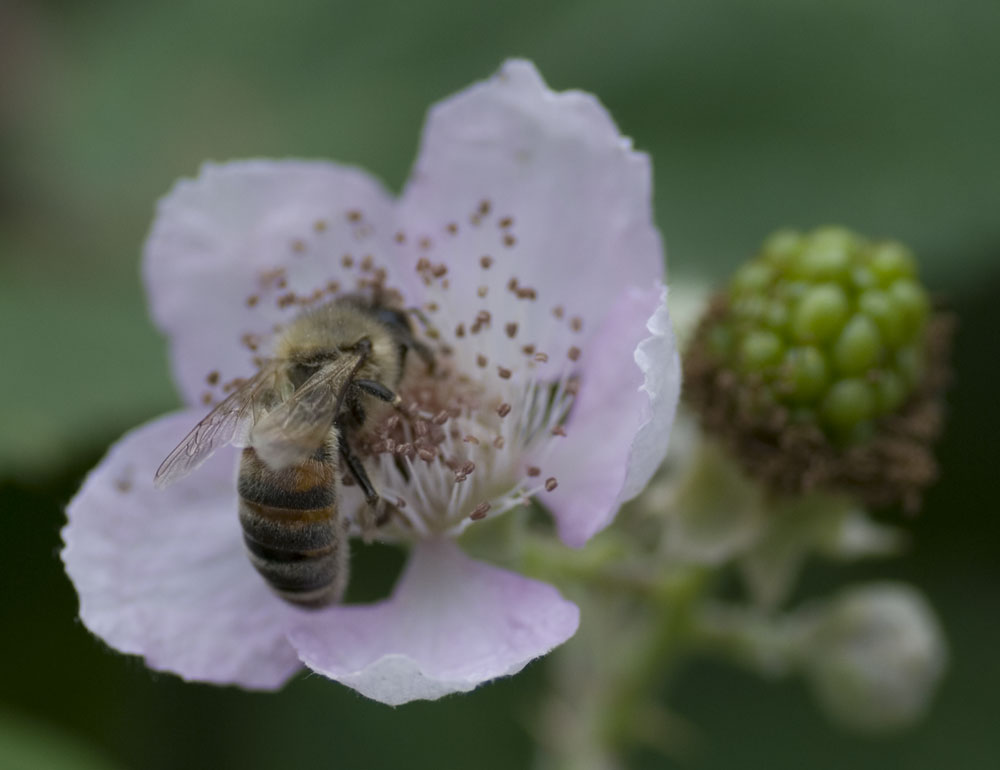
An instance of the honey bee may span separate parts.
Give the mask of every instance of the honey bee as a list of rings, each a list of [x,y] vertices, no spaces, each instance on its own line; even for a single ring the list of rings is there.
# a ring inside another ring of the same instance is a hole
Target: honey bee
[[[238,474],[239,517],[250,562],[280,598],[297,605],[315,609],[341,600],[348,578],[347,522],[339,510],[340,480],[344,469],[362,490],[366,501],[360,524],[367,538],[381,522],[382,502],[351,442],[389,406],[399,407],[402,399],[394,392],[402,378],[407,352],[413,350],[433,368],[431,349],[416,339],[406,312],[360,295],[347,295],[299,315],[281,335],[275,346],[275,354],[200,421],[160,465],[153,482],[160,488],[190,473],[220,447],[231,443],[243,447]]]

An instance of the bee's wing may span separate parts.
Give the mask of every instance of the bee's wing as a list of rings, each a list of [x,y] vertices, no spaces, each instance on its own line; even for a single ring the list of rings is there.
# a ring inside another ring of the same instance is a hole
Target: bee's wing
[[[201,420],[160,465],[154,477],[154,485],[159,488],[165,487],[196,469],[219,447],[234,443],[243,443],[240,438],[245,438],[247,430],[262,416],[265,411],[278,401],[277,380],[283,365],[281,361],[273,360],[266,363],[256,375],[240,385],[205,417]]]
[[[352,378],[364,360],[364,356],[356,353],[345,353],[337,359],[319,370],[282,404],[270,412],[254,426],[251,435],[251,443],[260,458],[274,470],[301,463],[308,459],[324,442],[341,407]]]

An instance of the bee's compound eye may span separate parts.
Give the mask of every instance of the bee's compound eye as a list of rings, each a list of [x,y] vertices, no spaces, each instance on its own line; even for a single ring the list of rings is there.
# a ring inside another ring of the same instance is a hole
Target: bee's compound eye
[[[375,316],[379,321],[393,328],[400,329],[408,331],[412,330],[408,316],[405,312],[397,309],[384,307],[376,309]]]

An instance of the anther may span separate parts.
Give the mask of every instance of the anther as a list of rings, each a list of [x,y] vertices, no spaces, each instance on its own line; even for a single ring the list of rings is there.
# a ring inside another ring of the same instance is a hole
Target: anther
[[[479,445],[480,443],[479,439],[472,435],[467,435],[462,438],[463,442],[468,443],[475,445]]]
[[[537,293],[535,289],[528,287],[523,287],[517,289],[515,293],[518,299],[526,299],[533,300],[537,298]]]
[[[360,269],[365,272],[371,271],[374,265],[374,258],[370,255],[365,255],[362,259],[360,263]]]
[[[540,475],[541,469],[535,466],[529,466],[526,470],[528,477],[536,477]]]
[[[251,351],[254,352],[258,349],[260,341],[258,337],[250,333],[246,333],[241,336],[241,343]]]
[[[512,375],[512,371],[509,369],[498,365],[498,376],[502,379],[510,379]]]
[[[404,243],[406,239],[406,234],[402,231],[398,231],[395,236],[395,241],[400,244]]]
[[[358,210],[351,210],[347,212],[347,218],[349,222],[355,223],[360,222],[362,218],[362,213]]]
[[[467,476],[474,472],[476,468],[475,462],[470,461],[466,461],[459,470],[461,474]]]
[[[564,437],[567,435],[564,429],[561,425],[555,425],[551,430],[551,434],[555,436],[560,436]]]
[[[497,414],[502,418],[506,417],[511,411],[512,407],[510,403],[502,402],[497,409]]]
[[[483,501],[476,506],[469,516],[470,519],[475,520],[481,520],[486,516],[491,507],[490,503],[486,501]]]
[[[579,359],[581,354],[581,350],[578,347],[574,346],[568,350],[568,356],[570,360],[575,362]]]
[[[424,236],[419,240],[418,245],[420,249],[425,251],[430,249],[432,245],[432,240],[428,237]]]
[[[211,386],[215,386],[219,381],[220,377],[220,373],[217,371],[211,371],[206,377],[207,384]]]
[[[443,277],[447,273],[448,269],[446,265],[441,263],[436,265],[431,268],[431,272],[434,277],[439,278]]]
[[[342,264],[344,268],[349,268],[353,267],[354,261],[353,256],[349,255],[350,254],[345,254],[342,258]]]
[[[478,211],[480,215],[485,216],[489,214],[491,210],[492,204],[488,199],[483,199],[480,203],[478,207]]]
[[[534,344],[527,344],[522,347],[522,351],[525,355],[530,356],[534,354],[536,349]]]
[[[514,246],[516,243],[516,239],[513,235],[507,234],[503,237],[503,242],[505,246],[510,247]]]
[[[493,444],[496,449],[503,449],[505,444],[505,439],[501,436],[496,436],[493,441]]]
[[[550,492],[556,489],[558,485],[557,479],[554,477],[549,477],[545,482],[545,490]]]
[[[444,410],[440,410],[432,419],[432,422],[436,425],[440,426],[445,424],[449,418],[448,412]]]
[[[513,339],[516,336],[518,328],[518,323],[508,323],[504,326],[508,337]]]
[[[211,404],[213,398],[211,392],[204,392],[201,397],[201,401],[203,405],[207,406]]]
[[[576,316],[571,319],[570,323],[570,327],[573,331],[578,332],[582,329],[583,321],[581,317]]]
[[[322,233],[326,230],[328,226],[327,222],[323,218],[315,221],[313,226],[314,230],[318,233]]]
[[[437,453],[431,448],[424,447],[420,449],[419,448],[418,453],[419,457],[427,463],[431,463],[434,459]]]
[[[259,301],[259,295],[252,295],[246,298],[246,305],[251,308],[256,306]]]
[[[486,298],[488,291],[488,287],[484,285],[478,287],[477,291],[477,295],[481,298]]]
[[[534,354],[534,360],[539,362],[544,363],[548,361],[548,355],[543,352],[538,352]]]
[[[327,292],[331,294],[335,294],[339,292],[341,288],[339,282],[335,281],[331,281],[327,283]]]
[[[488,360],[486,356],[481,354],[477,354],[476,358],[476,362],[479,367],[484,369],[488,364]]]
[[[463,323],[459,323],[456,327],[454,332],[456,337],[461,338],[465,336],[465,326]]]
[[[483,269],[489,269],[493,263],[493,258],[487,255],[485,255],[480,258],[480,264]]]
[[[458,232],[458,227],[457,223],[452,222],[447,225],[446,229],[449,233],[453,235]]]
[[[294,239],[291,244],[292,250],[297,253],[302,253],[306,250],[306,245],[304,241],[300,239]]]
[[[552,311],[554,316],[558,319],[562,319],[564,315],[564,310],[562,306],[555,306]]]
[[[509,216],[499,219],[498,225],[502,228],[506,228],[510,227],[513,223],[513,218]]]

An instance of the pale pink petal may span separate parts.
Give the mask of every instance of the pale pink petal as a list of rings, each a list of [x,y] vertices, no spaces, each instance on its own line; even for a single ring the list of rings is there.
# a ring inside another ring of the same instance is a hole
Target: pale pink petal
[[[580,546],[611,522],[621,504],[640,493],[664,458],[680,392],[680,365],[667,309],[666,290],[660,286],[626,291],[579,360],[583,367],[579,395],[566,426],[567,436],[548,446],[546,454],[534,462],[558,480],[558,487],[540,498],[556,517],[560,537],[569,545]]]
[[[301,311],[301,306],[289,298],[314,297],[334,280],[350,291],[356,287],[364,257],[370,254],[380,266],[395,258],[392,201],[377,182],[361,170],[323,162],[256,160],[203,166],[197,179],[181,180],[161,202],[145,249],[144,274],[154,320],[169,339],[173,372],[186,401],[197,404],[209,387],[205,377],[216,371],[220,377],[213,394],[227,380],[254,373],[253,356],[267,353],[267,337],[275,327]],[[345,269],[343,257],[349,256],[353,266]]]
[[[413,243],[427,235],[427,249],[414,249],[411,260],[424,255],[432,265],[444,265],[448,273],[431,281],[430,292],[442,309],[435,317],[447,333],[459,322],[470,323],[481,309],[492,313],[494,329],[517,323],[520,331],[503,363],[509,367],[521,346],[528,343],[560,360],[583,338],[570,330],[570,318],[581,317],[584,336],[596,330],[627,286],[650,286],[663,280],[663,251],[651,212],[651,174],[649,157],[635,151],[594,96],[577,91],[555,92],[549,89],[531,63],[512,59],[495,76],[436,105],[429,113],[419,156],[400,204],[400,218]],[[553,309],[563,308],[563,321],[555,319]],[[492,260],[488,269],[482,267],[484,255]],[[478,208],[485,201],[488,213]]]
[[[236,507],[234,450],[221,450],[194,473],[164,490],[154,489],[152,479],[158,464],[201,416],[195,411],[184,411],[147,423],[123,437],[89,476],[68,507],[62,559],[80,598],[80,617],[86,627],[117,650],[143,656],[149,668],[173,672],[186,679],[267,689],[279,688],[300,665],[284,634],[297,613],[270,592],[244,555]]]
[[[576,606],[561,597],[556,588],[468,558],[450,541],[427,541],[415,547],[407,567],[391,599],[374,605],[338,607],[308,619],[288,636],[305,664],[315,671],[336,680],[379,702],[395,705],[418,699],[436,699],[449,693],[469,691],[483,682],[518,672],[532,659],[541,656],[570,637],[577,629],[579,612]]]

